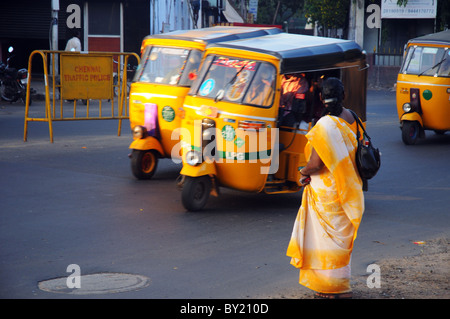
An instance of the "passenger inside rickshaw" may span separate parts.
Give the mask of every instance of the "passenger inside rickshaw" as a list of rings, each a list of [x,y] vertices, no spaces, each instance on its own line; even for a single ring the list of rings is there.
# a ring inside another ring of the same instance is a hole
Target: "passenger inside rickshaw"
[[[309,85],[305,73],[298,73],[292,74],[283,75],[281,86],[280,115],[281,120],[280,122],[280,126],[293,127],[303,121],[306,123],[305,115],[308,113],[306,100],[306,96],[309,90]]]
[[[319,120],[322,115],[324,110],[324,106],[320,98],[321,87],[324,79],[330,77],[340,77],[340,70],[331,70],[326,72],[319,72],[299,73],[288,75],[284,75],[281,84],[281,93],[279,117],[279,126],[282,130],[295,127],[304,130],[309,130]]]
[[[310,104],[311,102],[311,116],[310,118],[312,123],[312,127],[320,118],[325,108],[321,100],[320,94],[323,80],[324,80],[325,76],[323,75],[317,75],[311,80],[310,97],[308,101]]]
[[[340,70],[335,70],[308,72],[289,77],[285,77],[282,81],[282,94],[280,103],[279,122],[280,131],[288,133],[294,131],[292,138],[287,144],[280,143],[275,146],[278,150],[274,155],[272,162],[273,167],[278,167],[281,152],[290,151],[290,148],[298,134],[306,134],[324,114],[325,107],[321,98],[322,82],[329,77],[335,77],[340,78]],[[275,174],[271,174],[267,177],[269,181],[275,178]],[[292,107],[288,113],[286,106],[290,102]],[[284,119],[282,115],[288,115]]]

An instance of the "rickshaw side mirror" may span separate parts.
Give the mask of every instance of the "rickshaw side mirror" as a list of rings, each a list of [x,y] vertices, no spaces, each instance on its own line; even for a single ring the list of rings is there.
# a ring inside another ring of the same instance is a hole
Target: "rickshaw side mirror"
[[[358,70],[358,71],[362,71],[367,69],[371,66],[367,63],[366,64],[364,67],[360,67]]]

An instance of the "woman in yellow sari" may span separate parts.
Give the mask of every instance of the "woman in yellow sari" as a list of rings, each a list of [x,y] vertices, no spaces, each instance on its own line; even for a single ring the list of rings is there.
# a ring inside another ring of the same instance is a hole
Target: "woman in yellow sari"
[[[307,135],[308,142],[305,148],[305,156],[309,159],[307,165],[300,171],[306,181],[302,197],[302,203],[295,221],[287,252],[287,256],[291,257],[291,264],[300,269],[299,283],[315,291],[318,298],[351,298],[350,275],[350,264],[353,245],[364,209],[364,199],[362,189],[362,182],[355,163],[355,154],[357,146],[355,133],[350,126],[354,120],[349,110],[343,108],[344,89],[340,80],[336,78],[329,78],[323,83],[322,92],[322,99],[326,107],[325,113]]]

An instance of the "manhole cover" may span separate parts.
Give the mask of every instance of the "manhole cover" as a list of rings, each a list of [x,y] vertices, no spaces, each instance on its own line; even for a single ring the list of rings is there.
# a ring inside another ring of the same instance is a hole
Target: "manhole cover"
[[[39,282],[38,287],[44,291],[56,293],[62,293],[76,295],[99,294],[117,293],[141,289],[148,286],[150,283],[150,278],[140,275],[120,273],[99,273],[97,274],[81,275],[79,283],[80,283],[79,288],[69,288],[67,281],[67,277],[63,277]]]

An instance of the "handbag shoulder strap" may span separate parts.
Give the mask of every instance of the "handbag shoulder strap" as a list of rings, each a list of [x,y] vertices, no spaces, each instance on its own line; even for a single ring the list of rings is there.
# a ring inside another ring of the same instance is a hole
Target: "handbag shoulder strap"
[[[357,137],[359,141],[360,135],[358,126],[359,127],[361,127],[363,131],[363,134],[368,138],[366,139],[370,140],[370,136],[367,133],[362,123],[361,122],[360,118],[358,116],[353,110],[349,109],[347,109],[351,112],[357,123]]]

